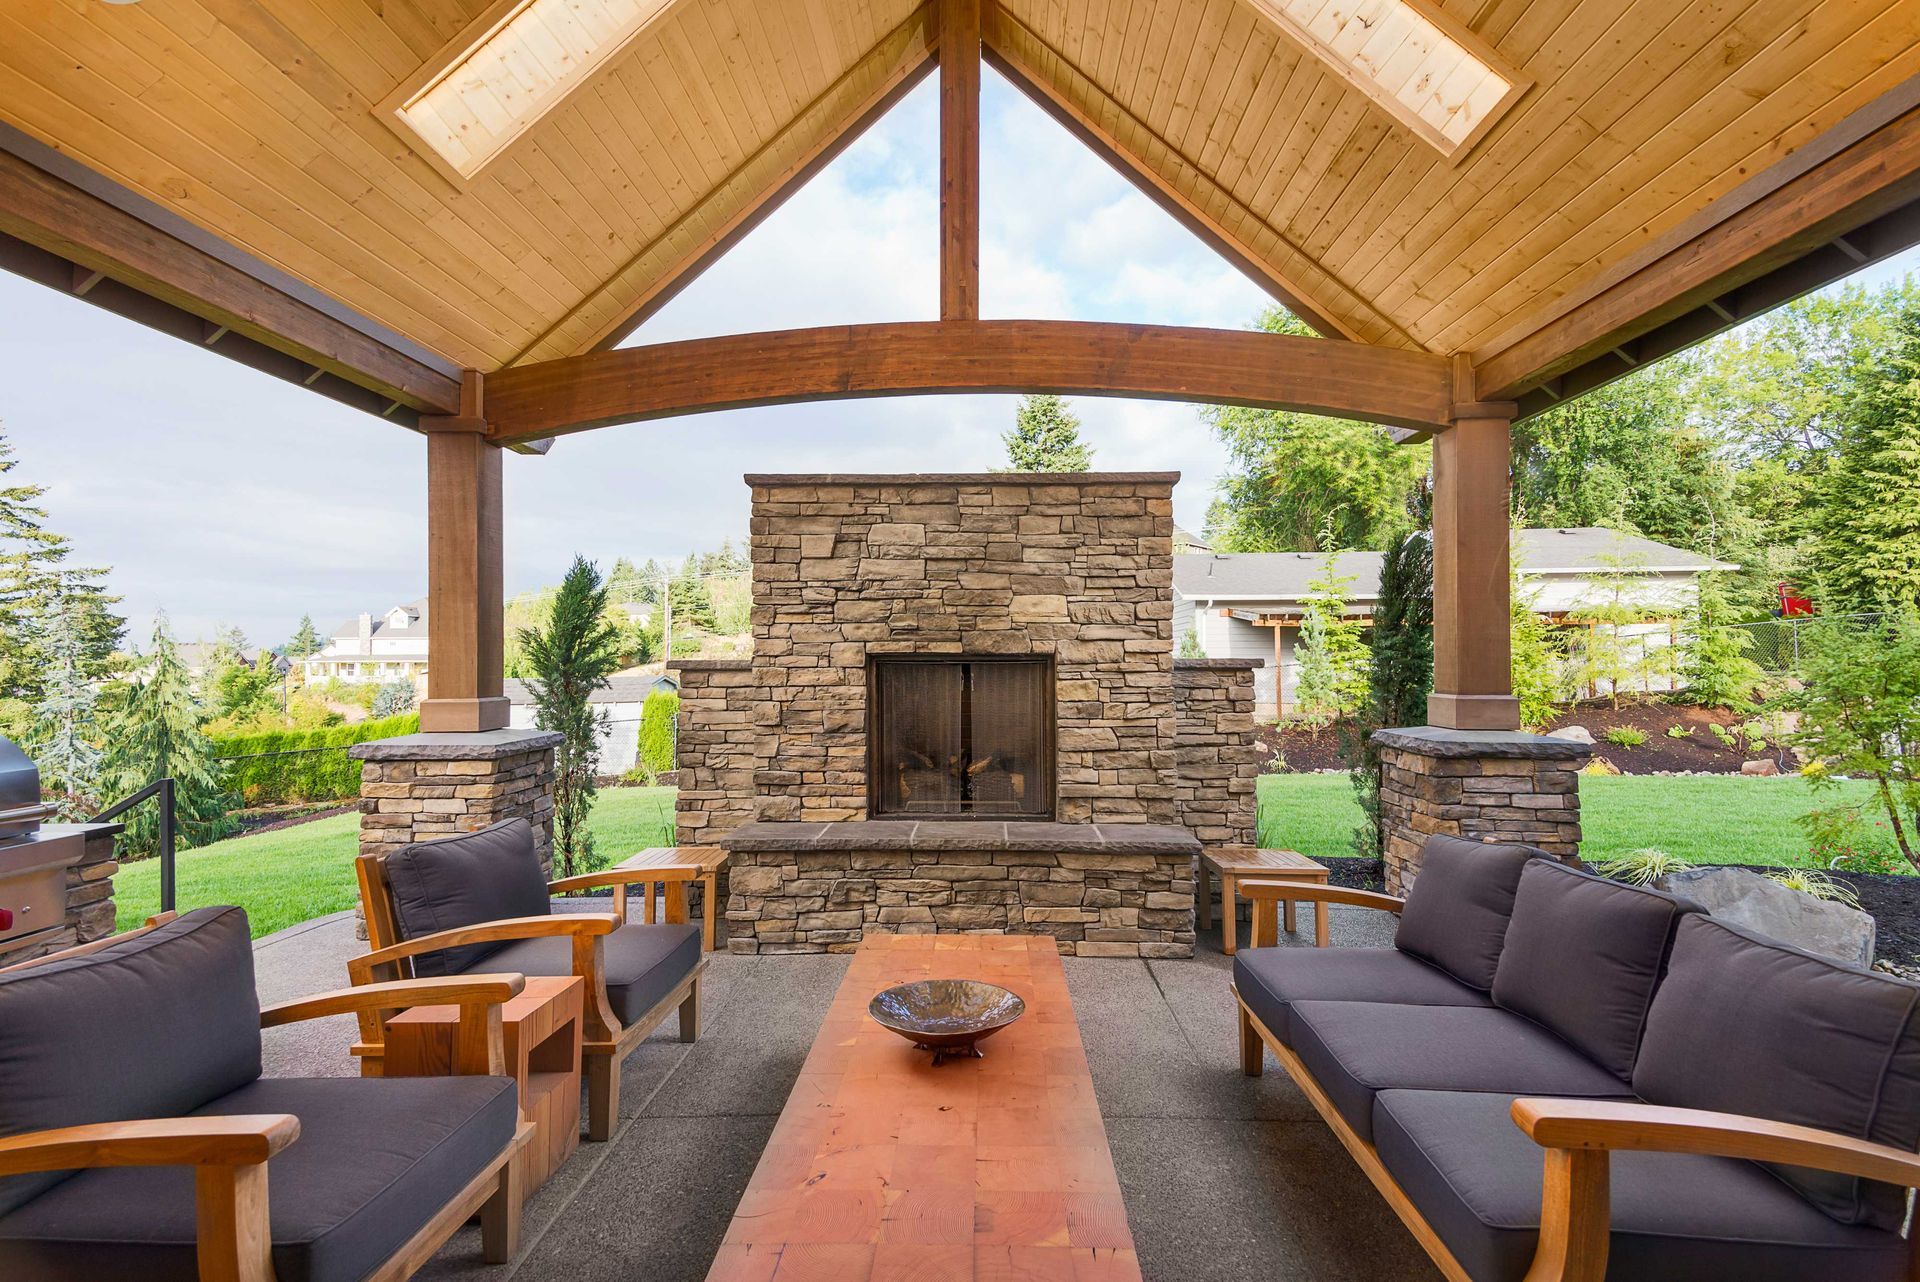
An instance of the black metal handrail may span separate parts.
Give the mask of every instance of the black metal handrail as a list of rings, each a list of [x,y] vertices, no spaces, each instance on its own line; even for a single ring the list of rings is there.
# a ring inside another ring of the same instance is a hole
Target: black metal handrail
[[[99,812],[94,818],[94,822],[106,822],[117,818],[147,799],[158,796],[160,800],[160,912],[174,912],[176,895],[175,843],[175,785],[172,777],[163,777],[147,785],[131,796]]]

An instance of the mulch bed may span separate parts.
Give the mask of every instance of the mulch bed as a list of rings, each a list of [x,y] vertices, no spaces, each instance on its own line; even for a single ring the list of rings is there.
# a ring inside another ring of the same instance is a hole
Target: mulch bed
[[[237,821],[239,828],[237,835],[250,835],[293,827],[337,815],[355,812],[359,809],[358,800],[344,803],[326,803],[316,807],[282,807],[234,813],[231,817]]]
[[[1332,725],[1316,731],[1296,725],[1256,724],[1253,737],[1262,754],[1261,773],[1302,773],[1326,770],[1345,770],[1347,765],[1340,755],[1340,730]]]

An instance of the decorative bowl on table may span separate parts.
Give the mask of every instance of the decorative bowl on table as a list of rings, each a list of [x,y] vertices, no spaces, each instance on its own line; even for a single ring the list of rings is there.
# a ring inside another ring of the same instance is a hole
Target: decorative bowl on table
[[[918,1048],[933,1051],[935,1066],[950,1058],[981,1058],[976,1043],[1007,1027],[1025,1013],[1025,1002],[1018,995],[998,986],[974,980],[936,979],[901,984],[876,994],[869,1003],[869,1014],[876,1022],[915,1043]]]

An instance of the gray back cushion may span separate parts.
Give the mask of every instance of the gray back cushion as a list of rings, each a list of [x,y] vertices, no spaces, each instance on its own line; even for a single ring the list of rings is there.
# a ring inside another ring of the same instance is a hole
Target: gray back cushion
[[[1542,1024],[1621,1079],[1630,1080],[1649,1008],[1657,988],[1677,920],[1692,907],[1672,895],[1619,883],[1538,859],[1524,869],[1491,992],[1495,1003]]]
[[[93,1123],[182,1116],[260,1077],[262,1043],[247,915],[236,907],[197,909],[164,926],[85,956],[0,974],[0,1136]],[[53,1172],[0,1178],[0,1214],[10,1212],[73,1173]]]
[[[1667,977],[1655,999],[1632,1085],[1649,1103],[1735,1113],[1809,1126],[1912,1151],[1920,1144],[1920,986],[1822,959],[1705,915],[1690,915],[1676,933]],[[1775,1164],[1773,1172],[1835,1220],[1900,1231],[1906,1192],[1894,1185]]]
[[[1549,857],[1536,847],[1512,843],[1486,843],[1438,834],[1429,836],[1422,849],[1421,864],[1398,925],[1394,946],[1433,965],[1482,992],[1492,987],[1521,871],[1530,859]]]
[[[386,859],[385,869],[401,937],[408,940],[443,931],[505,919],[550,914],[551,902],[528,820],[512,817],[470,834],[409,845]],[[423,977],[466,973],[504,946],[504,942],[469,945],[415,957],[414,973]]]

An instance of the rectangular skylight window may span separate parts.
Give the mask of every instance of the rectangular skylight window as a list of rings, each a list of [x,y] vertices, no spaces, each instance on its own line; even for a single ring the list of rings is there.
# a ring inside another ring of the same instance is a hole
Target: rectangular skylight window
[[[1532,84],[1502,60],[1492,47],[1461,24],[1422,0],[1249,0],[1285,32],[1323,60],[1335,72],[1451,160],[1459,160]]]
[[[675,0],[501,0],[383,102],[379,112],[410,143],[451,176],[467,180],[613,58]]]

